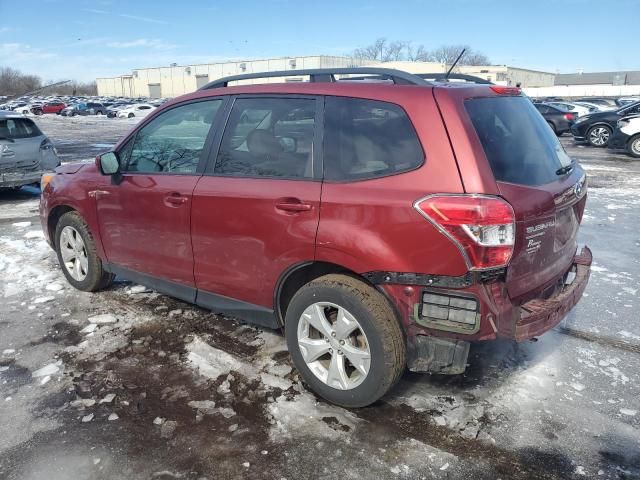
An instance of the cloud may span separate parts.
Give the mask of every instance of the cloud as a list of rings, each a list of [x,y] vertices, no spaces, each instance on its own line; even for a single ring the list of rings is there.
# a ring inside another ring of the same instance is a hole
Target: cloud
[[[136,20],[149,23],[162,24],[168,24],[168,22],[163,20],[156,19],[148,17],[144,17],[127,14],[118,14],[118,16],[129,19]]]
[[[0,43],[0,63],[7,63],[12,64],[19,61],[30,60],[37,60],[50,59],[56,57],[56,54],[39,48],[34,48],[27,44],[17,43]]]
[[[81,9],[86,12],[104,15],[108,15],[111,13],[109,12],[104,10],[98,9],[86,8]]]
[[[16,29],[11,27],[5,26],[0,26],[0,34],[3,33],[12,32],[10,31],[15,31]]]
[[[112,48],[120,48],[124,49],[133,48],[151,48],[161,50],[168,50],[176,48],[177,46],[173,44],[157,39],[150,39],[143,38],[130,41],[115,41],[106,43],[106,46]]]
[[[115,13],[100,9],[88,8],[81,9],[86,12],[101,15],[113,15],[130,20],[134,20],[142,22],[149,23],[164,25],[168,24],[167,21],[154,18],[123,13]]]

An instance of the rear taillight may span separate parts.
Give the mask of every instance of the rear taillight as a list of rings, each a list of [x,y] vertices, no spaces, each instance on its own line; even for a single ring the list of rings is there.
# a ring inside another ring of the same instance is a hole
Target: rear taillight
[[[567,121],[574,121],[575,119],[575,117],[573,113],[566,113],[565,112],[564,117]]]
[[[418,212],[431,222],[443,233],[456,243],[462,253],[469,268],[473,270],[500,267],[507,265],[512,255],[515,241],[515,216],[511,205],[501,198],[488,196],[472,195],[434,195],[417,201],[414,205]]]
[[[40,150],[53,150],[57,153],[56,148],[55,150],[54,146],[48,138],[46,138],[41,142],[40,146]]]

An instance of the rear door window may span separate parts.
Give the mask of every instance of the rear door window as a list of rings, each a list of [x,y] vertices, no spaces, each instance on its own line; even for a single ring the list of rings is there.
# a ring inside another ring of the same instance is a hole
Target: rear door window
[[[313,142],[315,130],[316,100],[307,98],[284,98],[258,97],[256,98],[240,98],[235,101],[225,129],[215,166],[215,174],[255,177],[313,178]]]
[[[400,106],[386,102],[342,97],[327,97],[325,101],[323,155],[324,161],[324,176],[326,180],[344,181],[376,178],[412,170],[422,165],[425,156],[415,130],[406,113]]]
[[[34,122],[28,119],[22,119],[18,118],[16,119],[8,119],[0,120],[0,139],[13,139],[11,140],[37,137],[43,135]]]
[[[511,183],[530,186],[542,185],[558,179],[557,171],[562,167],[570,165],[571,161],[558,139],[528,98],[522,97],[486,97],[466,100],[465,106],[491,167],[496,180]]]

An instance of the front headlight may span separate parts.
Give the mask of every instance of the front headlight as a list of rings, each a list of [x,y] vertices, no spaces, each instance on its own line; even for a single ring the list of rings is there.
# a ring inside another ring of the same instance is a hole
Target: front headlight
[[[629,126],[630,121],[625,119],[619,119],[617,123],[617,128],[620,129],[626,127],[628,124]]]
[[[581,123],[589,119],[588,115],[584,115],[582,116],[577,118],[576,122],[574,123]]]
[[[41,192],[43,192],[47,185],[48,185],[55,175],[55,173],[46,173],[42,175],[40,185]]]

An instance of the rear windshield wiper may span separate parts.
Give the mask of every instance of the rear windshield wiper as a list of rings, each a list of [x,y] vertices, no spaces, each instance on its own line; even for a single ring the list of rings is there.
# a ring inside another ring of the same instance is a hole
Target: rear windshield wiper
[[[555,171],[556,175],[561,176],[559,175],[564,175],[571,172],[572,171],[574,167],[573,162],[572,164],[562,167]]]

